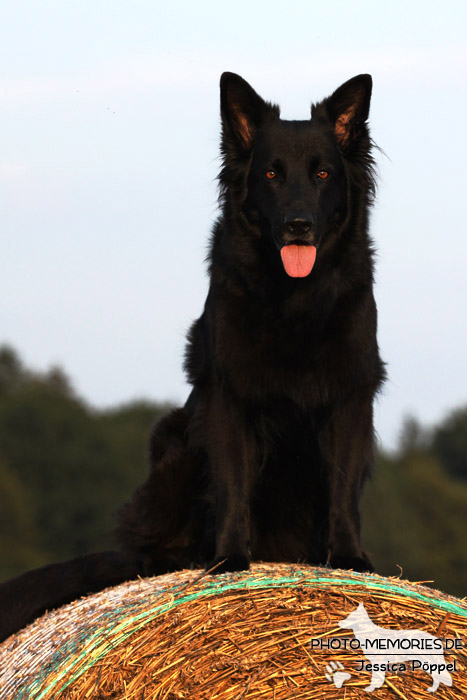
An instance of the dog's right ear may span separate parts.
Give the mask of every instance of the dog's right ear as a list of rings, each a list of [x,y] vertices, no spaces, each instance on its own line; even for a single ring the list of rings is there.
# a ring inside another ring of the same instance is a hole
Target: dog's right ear
[[[232,139],[237,147],[246,152],[251,149],[256,131],[267,119],[279,117],[279,108],[264,101],[245,80],[235,73],[223,72],[220,82],[221,96],[221,112],[224,144]]]

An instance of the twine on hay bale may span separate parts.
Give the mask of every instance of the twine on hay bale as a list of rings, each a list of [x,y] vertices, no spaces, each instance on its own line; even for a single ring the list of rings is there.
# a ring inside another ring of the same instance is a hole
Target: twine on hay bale
[[[467,644],[467,603],[430,589],[393,578],[301,566],[257,564],[248,572],[206,576],[195,570],[127,583],[82,599],[47,614],[0,645],[0,700],[174,700],[179,699],[202,700],[290,700],[296,698],[307,700],[371,697],[364,690],[371,676],[367,671],[355,672],[355,664],[364,658],[359,650],[312,650],[310,639],[353,635],[337,624],[362,601],[372,620],[382,627],[397,629],[415,628],[440,636],[456,637]],[[387,672],[384,687],[375,691],[377,700],[385,698],[420,699],[434,696],[425,691],[432,679],[422,670],[401,673]],[[441,684],[435,697],[451,700],[463,697],[467,683],[467,651],[464,647],[453,654],[445,651],[446,663],[457,662],[452,687]],[[339,690],[325,677],[329,663],[341,663],[351,676]]]

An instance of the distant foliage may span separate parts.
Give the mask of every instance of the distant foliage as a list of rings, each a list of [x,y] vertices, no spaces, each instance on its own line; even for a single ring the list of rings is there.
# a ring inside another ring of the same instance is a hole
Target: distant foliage
[[[76,395],[66,374],[58,367],[41,374],[27,369],[12,348],[0,346],[0,580],[36,566],[113,546],[112,534],[117,510],[147,474],[146,448],[151,424],[169,408],[166,404],[134,402],[105,411],[92,409]],[[397,454],[379,454],[373,480],[366,488],[363,505],[363,543],[380,574],[399,575],[418,581],[434,581],[436,587],[459,596],[467,595],[467,412],[467,407],[455,411],[433,429],[427,430],[412,417],[406,418],[402,426]]]
[[[26,374],[19,357],[15,351],[10,346],[0,346],[0,395],[2,395],[8,391],[16,387]]]
[[[76,396],[65,373],[56,367],[44,374],[28,371],[12,348],[2,347],[0,355],[0,579],[35,566],[114,546],[112,534],[114,528],[116,511],[145,477],[147,472],[146,448],[150,429],[156,418],[168,410],[168,405],[145,402],[135,402],[109,410],[96,411]]]
[[[381,454],[378,459],[373,479],[366,489],[363,501],[363,545],[369,552],[378,574],[400,576],[415,581],[431,581],[435,587],[461,597],[467,595],[467,551],[465,546],[467,527],[467,484],[457,482],[447,474],[431,450],[411,450],[406,453],[392,456]]]
[[[467,406],[454,411],[434,430],[432,444],[433,450],[448,473],[457,478],[467,482]]]

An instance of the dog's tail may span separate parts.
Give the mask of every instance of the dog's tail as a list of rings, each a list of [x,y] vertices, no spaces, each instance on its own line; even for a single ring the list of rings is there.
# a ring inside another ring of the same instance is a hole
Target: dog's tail
[[[26,573],[0,584],[0,642],[21,629],[48,610],[59,607],[89,593],[97,592],[107,587],[135,578],[141,573],[138,566],[117,552],[109,551],[82,556],[66,562],[48,565]]]

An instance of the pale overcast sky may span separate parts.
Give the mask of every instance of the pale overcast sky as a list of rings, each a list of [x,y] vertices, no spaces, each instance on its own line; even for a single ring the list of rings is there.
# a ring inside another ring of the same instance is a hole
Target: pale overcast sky
[[[0,205],[2,214],[0,269],[0,341],[14,345],[28,364],[41,370],[58,363],[69,373],[79,394],[96,406],[106,406],[139,397],[184,401],[188,391],[181,368],[185,330],[201,311],[207,287],[204,260],[208,236],[216,212],[219,126],[218,81],[224,69],[242,74],[264,98],[280,102],[284,118],[308,118],[310,102],[323,98],[355,73],[373,74],[372,135],[387,156],[377,155],[381,178],[371,229],[379,252],[376,293],[379,309],[381,350],[391,377],[377,407],[377,428],[384,445],[394,445],[403,415],[410,412],[429,425],[449,409],[467,402],[466,358],[467,240],[464,206],[467,194],[465,115],[467,111],[467,2],[377,2],[372,1],[294,2],[204,2],[16,0],[0,9],[1,70],[0,79]]]

